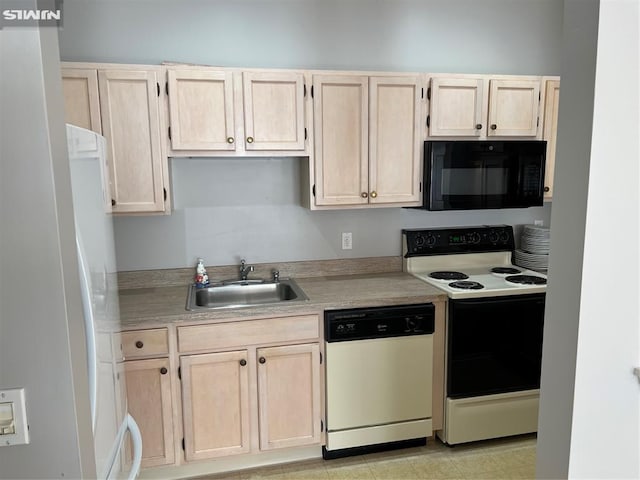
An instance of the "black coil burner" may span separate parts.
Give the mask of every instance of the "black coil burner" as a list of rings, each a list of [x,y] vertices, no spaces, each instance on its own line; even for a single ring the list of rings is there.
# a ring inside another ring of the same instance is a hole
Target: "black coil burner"
[[[482,289],[485,287],[483,285],[478,282],[472,281],[466,281],[462,280],[464,281],[457,281],[450,283],[449,284],[450,287],[455,288],[467,290],[477,290]]]
[[[429,277],[440,280],[448,280],[452,281],[459,280],[466,280],[469,276],[461,272],[453,271],[436,271],[429,273]]]
[[[529,275],[514,275],[512,276],[508,276],[504,279],[509,282],[521,285],[544,285],[548,282],[545,278],[537,276]]]
[[[511,267],[495,267],[491,268],[491,273],[513,275],[521,273],[521,270]]]

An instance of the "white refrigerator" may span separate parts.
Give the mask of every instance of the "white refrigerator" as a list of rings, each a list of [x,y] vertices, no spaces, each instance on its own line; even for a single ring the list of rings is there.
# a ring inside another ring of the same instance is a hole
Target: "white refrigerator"
[[[76,234],[76,239],[86,335],[90,398],[97,478],[101,479],[124,478],[134,479],[139,472],[142,450],[142,442],[139,429],[134,420],[127,412],[126,387],[120,338],[120,322],[117,279],[110,191],[105,138],[95,133],[75,126],[67,125],[67,134]]]

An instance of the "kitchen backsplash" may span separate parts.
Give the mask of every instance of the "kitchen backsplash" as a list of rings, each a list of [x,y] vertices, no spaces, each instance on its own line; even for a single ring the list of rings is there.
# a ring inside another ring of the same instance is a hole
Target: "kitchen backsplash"
[[[207,265],[236,265],[242,257],[250,263],[268,263],[353,258],[398,256],[401,251],[401,229],[406,228],[492,224],[533,224],[536,219],[549,226],[551,206],[523,209],[440,212],[398,208],[389,208],[331,211],[311,211],[300,206],[300,163],[306,159],[289,158],[203,159],[182,158],[171,160],[173,211],[171,216],[143,217],[115,217],[116,251],[119,271],[181,268],[194,266],[198,257],[204,258]],[[352,232],[352,250],[342,250],[342,232]]]
[[[249,278],[264,279],[272,278],[273,270],[278,270],[281,280],[288,277],[295,278],[304,278],[347,275],[356,273],[362,275],[402,272],[402,259],[400,255],[390,257],[381,257],[349,259],[251,264],[256,269],[249,274]],[[118,285],[121,290],[130,289],[187,285],[193,283],[195,268],[188,268],[128,271],[118,272]],[[239,278],[239,265],[207,265],[208,277],[212,283]]]

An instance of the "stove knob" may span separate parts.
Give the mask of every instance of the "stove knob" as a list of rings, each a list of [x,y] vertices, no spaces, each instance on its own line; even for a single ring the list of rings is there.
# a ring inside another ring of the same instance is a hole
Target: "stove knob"
[[[494,231],[493,231],[489,233],[489,241],[493,243],[497,243],[498,242],[500,238],[498,234]]]
[[[436,242],[436,238],[432,234],[428,234],[426,238],[426,242],[427,246],[434,246]]]
[[[415,245],[419,247],[424,245],[425,241],[424,237],[420,236],[422,235],[417,235],[415,238]]]
[[[500,235],[500,240],[504,243],[508,243],[510,237],[507,231],[503,231]]]

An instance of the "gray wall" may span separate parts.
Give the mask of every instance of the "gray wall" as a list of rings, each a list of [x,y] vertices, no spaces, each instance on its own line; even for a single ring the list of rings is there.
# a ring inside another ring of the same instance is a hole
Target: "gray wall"
[[[391,208],[336,211],[313,211],[300,207],[299,170],[301,159],[275,158],[271,159],[175,159],[171,161],[174,209],[172,216],[154,217],[125,217],[117,219],[116,251],[120,270],[191,266],[199,255],[210,265],[233,264],[243,257],[250,262],[276,262],[321,259],[399,255],[401,251],[400,229],[414,227],[489,224],[525,224],[541,218],[548,226],[550,207],[508,210],[447,212],[428,212],[421,210]],[[341,232],[353,232],[353,250],[341,250]]]
[[[556,198],[551,221],[551,262],[547,295],[537,458],[537,478],[590,478],[595,479],[640,478],[640,408],[637,379],[632,372],[639,364],[640,331],[638,294],[639,286],[640,156],[640,42],[640,5],[626,0],[565,0],[565,42],[558,133],[558,168],[556,172]]]
[[[537,474],[538,478],[568,478],[569,457],[571,440],[578,326],[580,307],[586,211],[593,116],[599,0],[565,0],[563,59],[562,76],[562,93],[560,97],[557,150],[558,160],[555,171],[555,202],[552,217],[552,246],[546,307],[540,411]]]
[[[62,60],[138,63],[158,63],[165,60],[228,66],[255,67],[365,69],[403,71],[529,74],[558,74],[560,69],[560,46],[562,30],[562,2],[558,0],[461,0],[447,1],[297,0],[143,1],[91,1],[65,0],[64,28],[59,32]],[[549,225],[551,205],[536,209],[489,212],[430,213],[396,208],[334,212],[311,212],[299,206],[299,159],[176,159],[171,161],[172,189],[175,210],[171,217],[132,217],[115,219],[118,268],[124,270],[191,266],[199,255],[209,264],[232,264],[242,255],[252,262],[396,255],[400,253],[400,228],[501,223],[523,224],[539,218]],[[350,251],[340,250],[341,232],[353,232],[354,248]]]
[[[562,0],[207,0],[64,0],[64,27],[60,33],[60,47],[63,60],[154,63],[176,61],[244,67],[366,69],[518,74],[558,74],[561,63],[558,48],[562,30]]]
[[[54,28],[15,27],[0,30],[0,48],[2,61],[0,99],[1,132],[0,197],[0,389],[25,388],[26,410],[29,425],[30,445],[0,446],[0,478],[85,478],[96,476],[86,374],[86,356],[74,236],[73,215],[64,124],[57,35]]]

